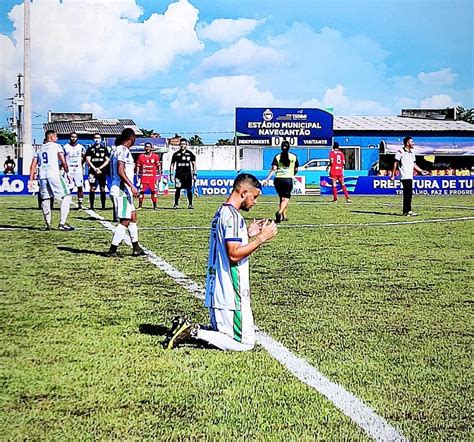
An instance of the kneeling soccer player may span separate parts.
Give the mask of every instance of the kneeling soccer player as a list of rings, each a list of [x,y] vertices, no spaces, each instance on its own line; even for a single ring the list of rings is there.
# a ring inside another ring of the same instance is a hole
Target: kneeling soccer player
[[[278,233],[274,221],[264,220],[253,221],[248,228],[239,210],[248,211],[254,206],[261,191],[261,185],[257,178],[252,175],[244,173],[236,177],[231,195],[217,211],[212,219],[207,273],[205,305],[209,310],[211,325],[204,327],[193,323],[182,317],[176,317],[163,345],[168,350],[195,338],[221,350],[247,351],[253,349],[255,342],[254,322],[250,304],[249,263],[248,257],[263,243],[272,239]]]

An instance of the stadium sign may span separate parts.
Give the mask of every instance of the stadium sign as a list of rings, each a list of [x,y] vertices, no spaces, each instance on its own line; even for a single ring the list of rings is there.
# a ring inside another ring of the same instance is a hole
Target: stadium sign
[[[257,147],[274,146],[280,146],[282,141],[287,140],[291,146],[306,146],[310,147],[331,146],[333,137],[333,114],[320,109],[300,108],[236,108],[236,137],[238,146],[253,146]]]
[[[422,177],[414,177],[413,184],[413,194],[418,195],[474,195],[474,177],[466,177],[448,176],[440,177],[436,176]],[[400,179],[392,180],[388,177],[367,176],[361,176],[357,177],[349,177],[345,178],[345,183],[349,193],[353,194],[376,195],[400,195],[404,192]],[[322,176],[320,182],[321,194],[325,195],[330,195],[332,191],[330,178],[326,176]]]

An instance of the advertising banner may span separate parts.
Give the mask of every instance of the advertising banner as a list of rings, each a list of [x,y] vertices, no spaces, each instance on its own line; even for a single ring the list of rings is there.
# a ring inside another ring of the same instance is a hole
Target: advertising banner
[[[421,176],[414,178],[413,185],[413,194],[418,195],[474,195],[474,177],[442,176]],[[360,176],[358,177],[348,177],[344,180],[349,193],[353,194],[370,195],[401,195],[403,191],[401,180],[397,179],[392,181],[390,177],[376,176]],[[331,183],[329,176],[322,176],[320,181],[321,195],[328,195],[332,194]],[[338,193],[343,191],[338,184]]]
[[[237,144],[241,146],[280,146],[282,141],[287,140],[291,146],[302,146],[315,147],[332,145],[333,131],[333,114],[320,109],[298,108],[236,108],[236,130]]]
[[[230,195],[236,174],[235,172],[226,173],[222,172],[217,176],[213,174],[208,175],[200,173],[196,181],[197,191],[200,196],[226,195]],[[305,195],[305,177],[301,176],[297,176],[293,178],[293,188],[292,195]],[[263,195],[276,195],[276,193],[273,180],[269,180],[268,185],[263,187],[262,192]],[[262,181],[266,176],[265,171],[260,173],[255,173],[255,176]]]
[[[32,193],[28,191],[28,184],[29,176],[25,175],[4,175],[0,177],[0,195],[27,195]],[[157,187],[159,194],[167,195],[169,191],[169,176],[166,174],[159,176]],[[84,192],[88,193],[90,189],[87,175],[84,178]],[[106,186],[106,192],[108,192],[110,181],[108,177],[108,183]],[[78,189],[73,189],[73,194],[76,190]]]

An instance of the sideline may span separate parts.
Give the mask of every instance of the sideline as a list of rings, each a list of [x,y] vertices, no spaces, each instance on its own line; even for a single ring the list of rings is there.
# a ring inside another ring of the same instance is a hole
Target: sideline
[[[354,395],[346,390],[340,385],[331,381],[305,360],[295,355],[280,343],[256,327],[256,342],[266,349],[268,353],[272,356],[300,381],[314,389],[331,401],[334,405],[370,436],[376,440],[387,441],[406,441],[403,435]],[[204,288],[142,245],[142,247],[147,253],[148,260],[169,276],[179,285],[187,290],[197,298],[204,299]],[[95,218],[106,228],[112,231],[116,228],[109,222],[105,221],[103,217],[88,208],[85,213]],[[128,234],[124,239],[127,244],[132,245]]]

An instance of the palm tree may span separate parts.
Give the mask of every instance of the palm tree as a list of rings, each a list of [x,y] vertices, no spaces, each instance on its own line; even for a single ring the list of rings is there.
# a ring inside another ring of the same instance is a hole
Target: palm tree
[[[203,145],[203,142],[200,136],[198,135],[193,135],[189,140],[189,144],[193,146],[199,146]]]

